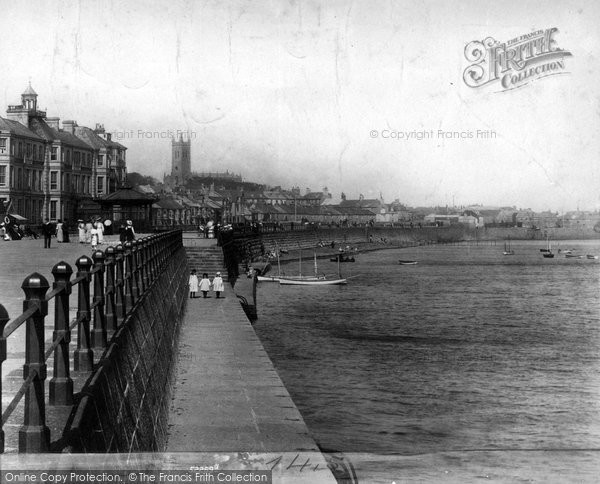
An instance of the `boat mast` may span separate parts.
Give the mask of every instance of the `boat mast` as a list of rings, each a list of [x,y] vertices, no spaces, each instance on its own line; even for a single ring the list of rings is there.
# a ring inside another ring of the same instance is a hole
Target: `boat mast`
[[[282,276],[281,275],[280,264],[280,258],[278,245],[276,242],[276,251],[278,267],[278,277]]]

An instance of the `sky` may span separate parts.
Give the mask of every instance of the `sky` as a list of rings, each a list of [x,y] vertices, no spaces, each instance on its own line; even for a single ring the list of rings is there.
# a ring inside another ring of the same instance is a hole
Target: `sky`
[[[483,204],[554,210],[600,209],[600,92],[599,87],[600,1],[545,2],[522,0],[449,2],[444,0],[404,1],[129,1],[18,1],[0,0],[0,31],[5,32],[0,47],[0,104],[17,104],[29,81],[38,94],[39,107],[56,116],[92,127],[101,122],[127,149],[128,170],[158,177],[170,171],[172,133],[190,133],[193,171],[229,171],[242,174],[245,180],[317,191],[327,186],[334,196],[398,199],[411,206]],[[534,31],[556,28],[555,45],[570,52],[559,75],[537,79],[517,89],[503,90],[499,83],[476,88],[467,86],[462,75],[470,63],[464,56],[467,43],[489,37],[503,42]],[[416,139],[417,132],[432,134],[426,139]],[[488,139],[477,133],[494,132]]]

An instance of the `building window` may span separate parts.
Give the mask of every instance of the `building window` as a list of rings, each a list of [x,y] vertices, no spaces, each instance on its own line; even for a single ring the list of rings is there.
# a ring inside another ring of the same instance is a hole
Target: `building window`
[[[0,186],[6,186],[6,167],[5,165],[1,165],[0,168]]]
[[[20,189],[22,186],[22,168],[17,168],[17,189]]]
[[[32,145],[29,143],[27,143],[26,148],[26,154],[27,158],[31,158],[32,154]]]
[[[91,155],[89,152],[87,155],[87,165],[85,166],[90,167],[91,167]]]
[[[53,147],[55,146],[51,147],[51,160],[56,161],[57,159],[57,147]]]
[[[58,172],[56,171],[51,171],[50,174],[50,189],[53,190],[57,190],[58,188]]]
[[[67,164],[71,164],[71,152],[72,151],[68,150],[66,152],[66,162]]]
[[[97,179],[97,193],[100,194],[104,193],[104,177],[99,176]]]
[[[98,166],[103,166],[104,160],[104,154],[103,156],[102,154],[98,156]]]
[[[6,143],[7,139],[5,138],[0,138],[0,150],[4,151],[6,148]]]
[[[24,143],[20,142],[18,144],[18,157],[21,158],[23,157],[23,144]]]
[[[44,158],[43,146],[39,146],[38,149],[38,160],[43,162]]]
[[[64,185],[65,189],[65,190],[72,191],[71,180],[70,174],[67,173],[65,176],[66,177],[66,181]]]
[[[53,200],[51,200],[50,203],[50,219],[52,220],[56,220],[57,218],[57,201]]]

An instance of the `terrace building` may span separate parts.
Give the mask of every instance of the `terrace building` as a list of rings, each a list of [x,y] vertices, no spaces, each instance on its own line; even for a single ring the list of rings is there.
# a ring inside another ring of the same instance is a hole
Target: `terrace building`
[[[46,117],[46,112],[38,109],[38,96],[30,84],[21,97],[21,105],[8,105],[7,118],[0,118],[0,199],[11,212],[25,217],[30,224],[40,224],[46,217],[52,220],[63,219],[75,220],[80,205],[97,197],[113,192],[124,182],[126,174],[125,147],[110,140],[110,135],[99,129],[94,130],[84,127],[79,127],[75,121],[63,121],[61,130],[59,117]]]

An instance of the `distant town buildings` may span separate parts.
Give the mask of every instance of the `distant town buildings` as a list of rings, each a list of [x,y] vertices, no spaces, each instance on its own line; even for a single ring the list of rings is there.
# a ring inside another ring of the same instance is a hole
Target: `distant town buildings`
[[[39,224],[46,218],[53,220],[62,219],[75,219],[81,204],[106,195],[114,191],[126,180],[126,147],[112,140],[110,133],[106,133],[102,125],[96,125],[95,129],[79,126],[72,120],[63,121],[61,130],[59,117],[47,117],[46,112],[38,109],[38,96],[30,84],[21,96],[21,104],[8,106],[6,118],[0,117],[0,198],[6,210],[25,218],[28,223]]]

